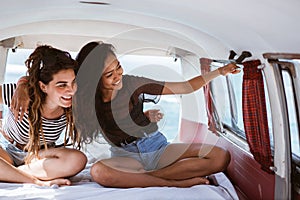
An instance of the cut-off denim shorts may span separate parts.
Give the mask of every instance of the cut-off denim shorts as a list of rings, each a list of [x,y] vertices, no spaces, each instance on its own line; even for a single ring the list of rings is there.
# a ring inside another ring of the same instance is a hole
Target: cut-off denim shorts
[[[122,147],[111,146],[110,149],[111,153],[111,157],[129,157],[134,159],[138,161],[143,165],[144,169],[148,171],[156,169],[159,161],[162,154],[165,150],[169,143],[168,143],[166,138],[163,134],[158,131],[157,131],[146,136],[135,141],[129,144],[122,144]]]
[[[16,167],[21,165],[24,164],[24,160],[27,154],[28,153],[18,148],[13,144],[11,143],[0,133],[0,147],[7,152],[13,161],[14,162],[14,166],[16,166]]]

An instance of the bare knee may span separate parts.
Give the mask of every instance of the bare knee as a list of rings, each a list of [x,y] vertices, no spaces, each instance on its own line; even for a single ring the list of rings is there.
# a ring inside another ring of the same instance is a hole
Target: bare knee
[[[86,156],[83,152],[79,151],[76,151],[74,154],[74,162],[77,163],[78,166],[75,167],[76,171],[78,171],[78,172],[84,169],[86,165],[87,161],[87,157]]]
[[[102,163],[103,162],[99,161],[93,165],[92,166],[90,172],[91,175],[93,180],[99,184],[103,186],[109,187],[113,187],[115,182],[117,181],[116,177],[114,172],[115,170]]]
[[[230,151],[225,150],[221,148],[219,148],[218,151],[218,156],[215,161],[216,171],[225,171],[227,168],[231,160],[231,156],[229,152]]]
[[[87,158],[85,154],[80,151],[76,150],[72,150],[72,151],[67,153],[66,159],[65,162],[69,167],[70,176],[71,176],[75,175],[81,171],[85,168],[87,162]]]

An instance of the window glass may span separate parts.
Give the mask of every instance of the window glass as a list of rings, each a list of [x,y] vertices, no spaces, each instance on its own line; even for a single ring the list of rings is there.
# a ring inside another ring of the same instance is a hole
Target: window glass
[[[26,60],[32,52],[34,50],[26,49],[18,49],[14,52],[10,51],[12,50],[10,49],[8,54],[7,61],[6,71],[4,81],[6,83],[16,83],[20,77],[25,75],[27,70],[25,63]]]
[[[293,89],[293,82],[292,82],[290,74],[286,71],[282,71],[282,73],[284,88],[286,96],[287,105],[288,109],[288,115],[290,131],[291,143],[291,147],[292,153],[300,157],[300,152],[299,143],[300,145],[299,138],[299,125],[297,122],[296,110],[295,103],[295,99]]]
[[[265,97],[266,105],[267,115],[268,125],[270,141],[271,146],[272,150],[274,147],[273,132],[272,125],[273,127],[272,122],[271,106],[270,103],[269,94],[265,78],[263,75],[264,81],[264,87]]]
[[[233,90],[231,91],[233,99],[232,100],[232,106],[235,113],[231,113],[234,115],[232,116],[234,119],[235,125],[238,129],[243,131],[244,133],[243,113],[242,112],[242,87],[243,75],[243,71],[240,72],[240,73],[233,75],[229,75],[228,78],[230,82],[233,87],[232,88]]]
[[[212,89],[213,97],[220,119],[224,125],[229,126],[229,128],[233,130],[234,133],[243,138],[246,139],[244,128],[242,106],[242,90],[243,74],[242,70],[240,73],[232,75],[228,75],[227,78],[221,76],[212,81]],[[266,83],[264,78],[264,82],[266,105],[267,113],[271,145],[273,148],[273,143],[272,124],[270,104],[268,92]]]
[[[145,111],[149,109],[159,109],[164,115],[163,119],[159,122],[158,123],[159,131],[163,133],[166,136],[167,140],[171,142],[175,140],[178,135],[181,112],[181,103],[177,96],[171,95],[172,96],[168,95],[169,96],[163,95],[165,96],[161,96],[159,101],[157,104],[149,103],[145,103],[144,105],[144,109]]]
[[[232,127],[231,115],[230,106],[229,94],[227,85],[226,78],[222,76],[219,76],[213,80],[211,86],[212,98],[214,105],[215,103],[217,113],[220,119],[219,120],[225,124],[231,127]]]
[[[132,55],[123,55],[118,57],[124,69],[124,74],[129,74],[151,78],[158,80],[167,81],[182,81],[181,65],[180,58],[175,63],[173,57],[150,56]],[[180,96],[176,95],[164,95],[158,98],[160,98],[157,104],[151,103],[144,103],[144,111],[151,109],[159,109],[164,115],[163,119],[158,123],[159,129],[166,137],[168,141],[172,142],[178,136],[181,114],[181,100]]]

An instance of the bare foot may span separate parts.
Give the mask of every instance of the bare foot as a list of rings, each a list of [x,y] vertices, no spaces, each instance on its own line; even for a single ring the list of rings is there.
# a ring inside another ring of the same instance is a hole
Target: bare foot
[[[178,180],[174,181],[174,186],[179,187],[190,187],[195,185],[206,184],[206,185],[209,184],[209,180],[207,178],[199,177],[194,177],[196,178],[192,178],[184,180]]]
[[[47,181],[39,180],[38,180],[34,183],[41,186],[50,186],[54,185],[63,186],[67,186],[71,185],[71,181],[67,179],[59,178],[61,179],[55,179]]]

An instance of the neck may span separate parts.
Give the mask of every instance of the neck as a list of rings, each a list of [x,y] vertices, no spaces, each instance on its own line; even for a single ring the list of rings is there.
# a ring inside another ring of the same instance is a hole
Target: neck
[[[64,113],[64,109],[62,107],[58,106],[52,107],[48,105],[43,105],[41,109],[41,114],[44,118],[51,119],[55,119],[59,117]]]
[[[116,96],[118,92],[117,90],[105,90],[105,89],[101,91],[102,99],[103,102],[109,102],[113,100]]]

